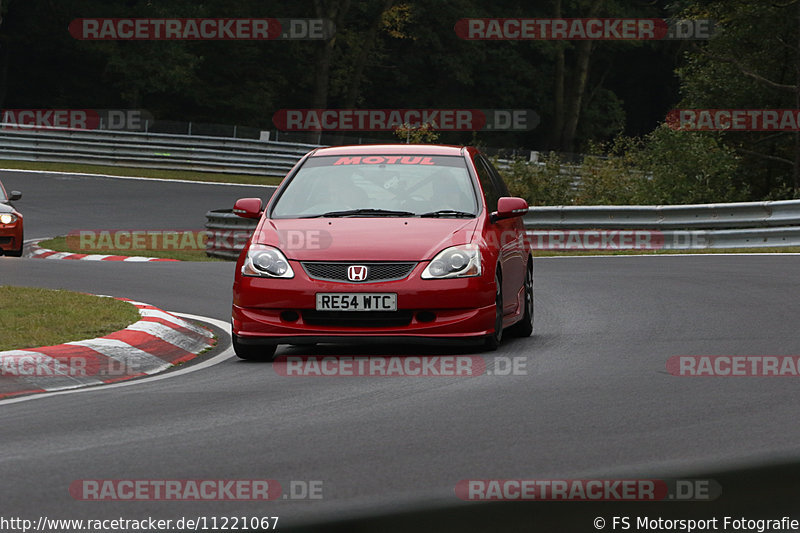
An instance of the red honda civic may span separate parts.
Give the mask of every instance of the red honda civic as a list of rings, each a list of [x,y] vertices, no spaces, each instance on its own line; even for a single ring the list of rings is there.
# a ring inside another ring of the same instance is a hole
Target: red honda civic
[[[259,198],[238,199],[233,211],[241,217],[261,219],[237,262],[233,290],[232,330],[234,352],[243,359],[272,359],[278,344],[361,342],[483,343],[487,349],[497,349],[505,332],[528,337],[533,331],[533,260],[522,219],[529,206],[524,199],[512,197],[497,171],[476,148],[404,144],[347,146],[316,149],[303,157],[284,179],[264,210]]]

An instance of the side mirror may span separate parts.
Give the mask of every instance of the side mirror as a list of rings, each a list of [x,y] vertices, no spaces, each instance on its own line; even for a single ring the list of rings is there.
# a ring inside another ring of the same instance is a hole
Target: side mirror
[[[498,201],[498,206],[497,211],[491,214],[492,221],[520,217],[524,215],[528,212],[529,207],[527,203],[524,199],[516,197],[501,197]]]
[[[233,209],[233,213],[243,218],[254,219],[259,219],[263,212],[261,199],[257,198],[241,198],[236,201]]]
[[[16,201],[21,199],[22,197],[22,193],[18,191],[14,191],[12,190],[8,198],[10,202],[11,201]]]

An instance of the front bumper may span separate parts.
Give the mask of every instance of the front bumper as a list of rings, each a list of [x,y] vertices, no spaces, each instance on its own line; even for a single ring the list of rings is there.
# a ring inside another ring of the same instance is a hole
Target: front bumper
[[[23,230],[19,221],[15,223],[7,225],[0,224],[0,250],[6,250],[8,251],[21,249],[23,245]]]
[[[495,312],[494,305],[494,280],[485,274],[479,277],[436,280],[423,280],[419,277],[426,264],[418,264],[409,276],[402,280],[371,283],[350,283],[325,281],[310,279],[299,264],[291,261],[295,276],[291,279],[277,279],[237,276],[234,286],[234,300],[232,314],[232,328],[240,343],[359,342],[421,342],[425,343],[473,341],[493,332]],[[354,311],[316,312],[316,295],[320,292],[397,293],[397,312]]]

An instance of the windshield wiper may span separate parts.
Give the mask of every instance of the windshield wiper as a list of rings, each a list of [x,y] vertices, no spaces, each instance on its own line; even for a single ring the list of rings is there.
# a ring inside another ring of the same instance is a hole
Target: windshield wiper
[[[416,216],[416,214],[412,212],[369,208],[363,208],[361,209],[357,209],[327,212],[322,214],[303,217],[301,218],[315,218],[360,216],[362,215],[371,216],[396,216],[401,217]]]
[[[474,213],[449,209],[440,210],[424,213],[417,216],[424,217],[447,217],[468,218],[472,218],[476,216]]]

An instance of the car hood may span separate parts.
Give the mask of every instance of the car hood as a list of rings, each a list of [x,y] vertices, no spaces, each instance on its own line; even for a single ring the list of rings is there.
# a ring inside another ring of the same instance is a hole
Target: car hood
[[[370,261],[416,261],[432,259],[435,254],[448,246],[469,243],[479,219],[429,218],[354,218],[275,219],[263,219],[254,233],[252,242],[276,246],[290,259],[309,261],[346,261],[351,260]]]
[[[7,204],[0,202],[0,213],[17,213],[14,208]]]

